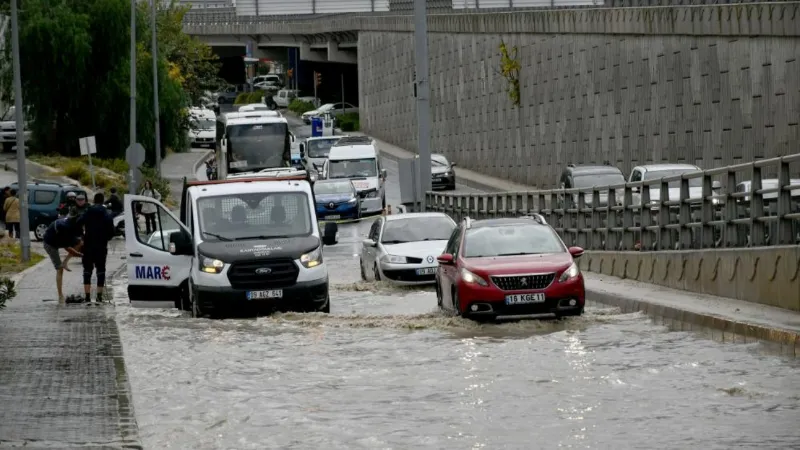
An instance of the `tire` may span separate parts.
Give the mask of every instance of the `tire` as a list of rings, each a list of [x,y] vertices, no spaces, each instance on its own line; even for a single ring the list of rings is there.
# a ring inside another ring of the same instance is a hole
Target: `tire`
[[[378,282],[383,280],[382,279],[380,273],[380,271],[377,264],[375,264],[373,271],[374,281]]]
[[[556,317],[560,319],[560,318],[567,317],[576,317],[581,316],[584,312],[584,307],[579,310],[556,314]]]
[[[325,305],[317,311],[326,314],[330,314],[330,297],[329,294]]]
[[[188,287],[188,282],[181,286],[180,290],[180,294],[179,298],[175,300],[175,307],[180,311],[191,311],[191,307],[189,298]]]
[[[382,198],[382,208],[386,209],[386,203],[385,194]]]
[[[189,295],[189,299],[191,314],[192,318],[207,318],[210,316],[200,309],[198,300],[195,295],[194,290],[190,281],[187,288]]]
[[[443,300],[441,292],[441,287],[439,282],[437,278],[435,286],[437,301],[437,305],[439,310],[442,311],[444,310],[443,305]]]
[[[453,288],[451,292],[451,297],[453,304],[453,308],[456,316],[465,317],[467,316],[461,312],[460,309],[460,303],[458,297],[457,289]]]
[[[363,264],[363,260],[360,259],[359,262],[360,266],[360,270],[361,280],[364,281],[368,281],[365,273]]]
[[[456,185],[454,182],[453,184],[446,187],[446,190],[450,190],[451,191],[456,190]]]
[[[44,235],[48,227],[49,226],[42,223],[40,223],[35,226],[33,232],[34,230],[35,239],[38,241],[43,241],[44,237]]]

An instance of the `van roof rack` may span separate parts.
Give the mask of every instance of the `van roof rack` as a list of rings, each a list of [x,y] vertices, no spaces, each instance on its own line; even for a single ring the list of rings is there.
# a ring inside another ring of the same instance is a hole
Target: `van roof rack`
[[[367,136],[342,136],[333,146],[340,146],[363,145],[370,144],[374,141],[371,137]]]

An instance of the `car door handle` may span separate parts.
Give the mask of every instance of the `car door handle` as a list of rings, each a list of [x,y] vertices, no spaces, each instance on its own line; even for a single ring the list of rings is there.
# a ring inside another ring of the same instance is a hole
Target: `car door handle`
[[[139,258],[143,257],[143,254],[139,253],[129,253],[129,256]]]

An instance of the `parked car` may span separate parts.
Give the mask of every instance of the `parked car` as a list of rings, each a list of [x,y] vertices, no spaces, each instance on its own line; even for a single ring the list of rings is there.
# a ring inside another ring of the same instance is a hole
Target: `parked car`
[[[408,213],[380,217],[373,223],[368,236],[362,243],[360,266],[362,280],[386,281],[394,284],[407,285],[430,284],[434,283],[437,266],[436,258],[443,252],[448,239],[457,225],[451,218],[443,213]]]
[[[78,195],[82,194],[88,197],[86,191],[75,185],[57,183],[53,182],[38,181],[36,182],[29,182],[27,186],[29,203],[29,220],[30,228],[37,240],[41,241],[48,226],[59,217],[59,213],[64,206],[68,192],[74,192]],[[8,186],[12,189],[19,190],[19,184],[16,182]]]
[[[456,177],[454,168],[457,164],[449,161],[444,155],[433,153],[435,154],[431,154],[431,164],[432,186],[433,189],[441,188],[445,190],[456,190]],[[419,154],[414,157],[419,159]]]
[[[453,232],[442,254],[438,258],[439,267],[436,273],[436,291],[439,308],[471,319],[492,320],[502,316],[516,316],[552,314],[557,317],[581,315],[584,311],[585,299],[584,279],[575,259],[584,254],[581,247],[567,248],[559,236],[545,221],[541,215],[536,214],[531,217],[477,220],[465,219]]]
[[[647,181],[676,176],[688,173],[703,171],[697,166],[689,164],[653,164],[634,167],[629,178],[629,182]],[[698,204],[702,202],[702,177],[689,179],[689,198],[693,200],[689,203]],[[669,191],[668,195],[670,201],[678,201],[680,198],[680,181],[674,181],[669,183]],[[649,186],[650,198],[651,204],[659,201],[661,186],[657,183]],[[638,188],[635,188],[633,196],[633,205],[641,204],[641,194]],[[712,186],[713,191],[719,191],[721,188],[721,183],[715,181]],[[720,204],[719,199],[714,199],[714,204]]]
[[[13,105],[0,116],[0,144],[2,144],[2,152],[9,152],[13,150],[16,145],[17,135],[15,107]],[[27,123],[26,121],[24,134],[27,140],[30,136],[30,132],[27,128]]]
[[[217,95],[216,101],[218,105],[225,104],[233,104],[240,93],[235,87],[230,86],[215,95]]]
[[[331,103],[325,104],[314,110],[306,112],[301,115],[302,120],[307,124],[311,124],[311,118],[319,116],[329,112],[333,117],[346,113],[357,113],[359,108],[349,103],[337,102],[339,103]]]

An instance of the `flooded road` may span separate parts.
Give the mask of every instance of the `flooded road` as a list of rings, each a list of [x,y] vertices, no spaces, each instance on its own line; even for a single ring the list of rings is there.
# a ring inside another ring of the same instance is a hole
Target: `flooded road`
[[[126,306],[124,278],[115,284],[116,308],[142,441],[148,449],[420,449],[514,449],[559,448],[667,449],[795,448],[800,439],[800,363],[758,353],[756,345],[721,344],[654,325],[641,314],[620,315],[615,309],[590,304],[584,317],[561,321],[530,321],[481,325],[438,313],[432,289],[398,288],[359,281],[357,249],[371,222],[341,226],[341,244],[326,249],[326,259],[332,262],[332,314],[286,314],[254,319],[207,320],[190,318],[174,310],[141,310]]]

